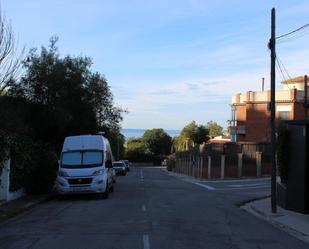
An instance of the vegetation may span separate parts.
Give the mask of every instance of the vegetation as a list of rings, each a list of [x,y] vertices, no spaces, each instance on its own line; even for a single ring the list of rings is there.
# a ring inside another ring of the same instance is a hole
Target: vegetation
[[[209,139],[209,132],[206,126],[202,125],[197,125],[195,121],[192,121],[181,130],[181,135],[173,138],[172,149],[173,152],[183,151],[188,149],[196,145],[201,144],[208,141]]]
[[[149,162],[153,159],[152,158],[151,154],[147,153],[147,150],[145,145],[142,139],[140,138],[134,139],[136,138],[129,138],[126,143],[126,152],[125,156],[128,160],[136,162]]]
[[[206,125],[207,128],[209,132],[209,136],[213,138],[214,137],[219,136],[223,134],[223,127],[220,126],[220,125],[213,121],[209,121]]]
[[[0,152],[9,149],[12,160],[12,175],[13,189],[24,187],[29,193],[38,193],[50,191],[56,175],[57,164],[56,160],[65,137],[70,135],[89,134],[104,131],[110,141],[114,154],[120,158],[124,153],[124,138],[120,131],[120,123],[124,110],[114,105],[111,91],[106,79],[98,73],[91,73],[91,59],[87,57],[77,57],[67,56],[63,58],[59,55],[57,45],[57,38],[52,38],[48,48],[42,47],[40,51],[31,48],[27,59],[23,61],[24,73],[20,79],[11,81],[0,97],[0,114],[1,118],[0,129],[2,133],[2,144],[0,141]]]
[[[170,136],[162,129],[151,129],[153,130],[148,130],[143,134],[142,139],[147,151],[148,152],[155,155],[168,155],[171,151],[171,146],[172,140]]]
[[[21,66],[21,62],[23,51],[18,55],[16,43],[12,28],[10,23],[4,16],[0,8],[0,96],[4,94],[5,90],[9,87],[10,82],[17,78],[18,73]]]
[[[126,158],[131,161],[138,162],[151,162],[155,164],[160,164],[165,157],[170,154],[172,141],[171,137],[162,129],[153,129],[149,130],[146,130],[141,138],[136,139],[130,138],[127,140],[126,147]]]

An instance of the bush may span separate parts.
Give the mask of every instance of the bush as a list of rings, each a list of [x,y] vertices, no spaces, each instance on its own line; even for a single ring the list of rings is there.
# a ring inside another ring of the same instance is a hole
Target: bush
[[[51,191],[54,185],[57,169],[57,157],[55,152],[47,145],[37,141],[32,140],[31,137],[14,135],[0,131],[0,155],[5,151],[10,151],[9,155],[11,159],[10,187],[10,191],[15,191],[23,187],[28,194],[38,194],[47,193]],[[0,165],[2,166],[4,159],[3,157],[0,161]]]
[[[167,165],[165,166],[167,166],[167,170],[169,171],[173,171],[173,169],[174,169],[176,165],[176,161],[175,156],[170,156],[167,161]]]
[[[53,189],[56,177],[57,169],[57,158],[56,153],[52,150],[46,145],[36,143],[34,146],[31,161],[31,166],[27,173],[25,177],[25,184],[24,186],[27,193],[32,194],[41,194],[50,192]]]

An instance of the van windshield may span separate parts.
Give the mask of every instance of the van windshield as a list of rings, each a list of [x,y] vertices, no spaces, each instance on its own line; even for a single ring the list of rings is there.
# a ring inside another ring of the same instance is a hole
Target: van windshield
[[[73,151],[71,152],[65,152],[62,154],[61,167],[64,168],[82,168],[95,167],[103,164],[103,152],[101,151]]]

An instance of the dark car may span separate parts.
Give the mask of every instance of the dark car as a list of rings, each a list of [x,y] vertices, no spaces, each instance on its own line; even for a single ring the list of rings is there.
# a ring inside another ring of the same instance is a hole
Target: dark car
[[[113,163],[113,167],[116,173],[116,175],[126,175],[127,170],[126,168],[126,164],[122,161],[117,161]]]

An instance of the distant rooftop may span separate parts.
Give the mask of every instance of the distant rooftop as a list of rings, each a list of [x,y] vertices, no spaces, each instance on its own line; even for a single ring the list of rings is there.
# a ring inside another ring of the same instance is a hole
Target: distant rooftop
[[[288,84],[299,83],[304,83],[304,76],[299,76],[294,78],[292,78],[281,82],[284,84]]]

